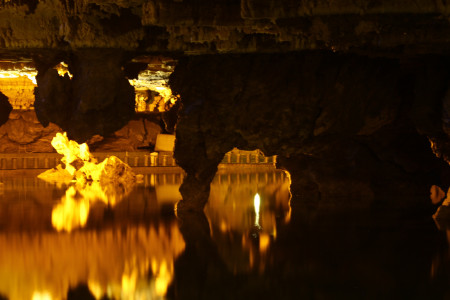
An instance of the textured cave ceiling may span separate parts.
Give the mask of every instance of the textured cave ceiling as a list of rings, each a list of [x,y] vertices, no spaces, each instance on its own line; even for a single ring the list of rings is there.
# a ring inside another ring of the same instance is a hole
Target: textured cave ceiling
[[[310,49],[327,49],[335,51],[352,51],[389,54],[446,53],[449,48],[450,36],[448,36],[450,4],[441,0],[392,1],[388,0],[355,1],[341,0],[318,0],[312,1],[280,0],[221,0],[217,1],[197,0],[135,0],[123,1],[101,0],[1,0],[0,5],[0,51],[45,49],[64,50],[83,48],[117,48],[130,51],[197,54],[233,52],[267,52],[294,51]]]

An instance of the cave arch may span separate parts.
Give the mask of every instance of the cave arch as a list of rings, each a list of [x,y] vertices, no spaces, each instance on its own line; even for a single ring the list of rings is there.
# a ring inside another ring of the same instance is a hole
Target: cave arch
[[[433,65],[425,57],[406,62],[393,58],[371,58],[358,55],[316,51],[278,54],[224,55],[187,57],[180,59],[170,81],[171,89],[182,97],[182,107],[176,129],[175,159],[188,174],[180,190],[184,200],[179,203],[178,209],[195,210],[202,209],[206,202],[210,183],[224,154],[234,147],[242,149],[260,149],[267,155],[279,155],[279,166],[292,174],[292,193],[306,202],[332,207],[367,208],[383,202],[398,206],[413,204],[398,203],[398,198],[417,198],[418,193],[425,198],[429,190],[416,188],[426,181],[435,180],[440,169],[447,167],[432,154],[427,137],[442,134],[439,105],[446,91],[426,93],[444,88],[450,74],[443,71],[442,62]],[[423,80],[424,69],[431,72],[436,81]],[[343,203],[335,203],[345,199]]]

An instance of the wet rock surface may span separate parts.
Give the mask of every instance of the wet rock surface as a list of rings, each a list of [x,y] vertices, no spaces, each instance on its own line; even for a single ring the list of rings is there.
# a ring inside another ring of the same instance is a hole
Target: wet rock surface
[[[188,174],[181,190],[183,196],[191,200],[195,190],[208,190],[207,180],[215,173],[217,164],[226,152],[235,146],[241,149],[260,149],[267,155],[279,155],[280,167],[287,169],[292,175],[292,191],[296,196],[319,207],[339,208],[344,198],[349,207],[366,208],[381,205],[392,205],[398,208],[403,205],[424,204],[429,188],[425,186],[438,178],[446,166],[433,155],[427,137],[418,133],[419,129],[434,121],[426,117],[419,118],[411,112],[419,107],[423,112],[433,111],[431,106],[441,101],[442,93],[437,93],[427,103],[420,93],[414,94],[415,89],[426,87],[417,83],[423,60],[405,65],[400,61],[393,59],[374,59],[358,56],[315,52],[309,53],[278,55],[235,55],[190,57],[180,60],[170,82],[172,89],[181,95],[182,103],[176,134],[175,157]],[[447,78],[441,72],[436,72],[439,81],[429,84],[430,90]],[[410,195],[412,200],[404,201]]]

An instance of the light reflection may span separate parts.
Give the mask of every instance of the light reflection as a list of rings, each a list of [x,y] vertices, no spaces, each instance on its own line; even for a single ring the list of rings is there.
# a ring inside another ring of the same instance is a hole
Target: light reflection
[[[255,218],[255,226],[258,228],[260,228],[259,220],[260,218],[259,211],[260,213],[260,197],[258,193],[256,193],[255,197],[254,195],[254,200]]]
[[[79,199],[75,199],[76,194],[76,190],[74,186],[71,186],[66,192],[62,199],[60,204],[56,205],[52,212],[52,224],[54,228],[58,231],[65,231],[69,232],[76,228],[84,227],[87,221],[89,212],[89,199],[83,198]]]
[[[52,298],[51,294],[48,292],[47,291],[43,292],[36,292],[38,291],[34,292],[32,296],[32,300],[51,300]]]
[[[271,244],[277,239],[277,227],[285,224],[290,221],[290,180],[286,173],[273,167],[269,168],[263,167],[250,169],[246,172],[241,169],[237,169],[222,167],[211,184],[210,196],[204,211],[209,219],[213,239],[217,244],[220,252],[230,271],[237,273],[244,273],[253,270],[263,272],[267,262],[267,254],[270,250]]]
[[[66,299],[67,291],[81,283],[87,286],[96,299],[100,299],[106,295],[112,299],[163,299],[174,276],[174,261],[183,252],[185,244],[174,216],[167,216],[161,219],[160,213],[161,205],[158,201],[155,192],[155,185],[161,184],[180,185],[182,180],[182,174],[149,174],[132,189],[130,194],[120,186],[111,184],[103,187],[98,181],[84,185],[71,183],[65,192],[60,190],[57,185],[33,178],[2,179],[6,193],[0,199],[1,228],[0,235],[0,295],[4,295],[11,299]],[[45,226],[59,214],[65,221],[53,230]],[[19,198],[14,194],[18,189],[22,193]]]
[[[123,228],[113,228],[96,231],[75,232],[71,234],[43,233],[37,235],[0,233],[0,293],[6,295],[11,299],[23,300],[36,299],[65,299],[69,288],[75,286],[79,283],[87,283],[90,290],[98,300],[105,295],[115,299],[159,299],[164,296],[174,274],[174,260],[183,251],[185,244],[174,219],[173,222],[147,227],[142,225]]]

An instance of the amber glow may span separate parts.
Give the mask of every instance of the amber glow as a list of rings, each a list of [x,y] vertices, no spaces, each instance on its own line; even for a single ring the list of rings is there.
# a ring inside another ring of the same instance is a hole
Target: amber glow
[[[129,80],[130,84],[135,88],[136,94],[136,112],[155,111],[163,112],[177,101],[178,97],[177,95],[173,95],[168,83],[168,79],[173,70],[171,67],[165,71],[156,71],[144,70],[139,74],[137,79],[133,79]],[[149,93],[148,91],[152,91],[154,93]]]
[[[265,258],[277,236],[277,226],[290,222],[290,179],[287,173],[273,168],[262,167],[260,172],[253,171],[232,173],[224,165],[216,175],[211,185],[210,197],[205,208],[205,213],[210,221],[212,236],[215,240],[225,240],[229,242],[218,245],[219,252],[223,255],[230,271],[237,273],[242,272],[248,272],[252,270],[264,271],[266,262]]]
[[[18,70],[0,70],[0,79],[8,79],[24,77],[28,78],[35,86],[37,84],[35,78],[37,74],[37,70],[31,69],[26,68],[28,69]]]
[[[64,62],[62,62],[53,68],[56,69],[59,75],[59,76],[64,77],[66,74],[70,77],[68,78],[73,78],[73,75],[69,72],[68,67],[68,65]]]
[[[260,197],[258,193],[256,193],[254,197],[254,201],[255,219],[255,226],[260,227],[259,221],[260,215]]]
[[[51,294],[50,293],[46,291],[42,292],[36,292],[38,291],[34,292],[32,296],[32,300],[51,300],[52,298]]]
[[[95,167],[96,163],[89,151],[89,149],[86,143],[79,145],[77,142],[69,140],[66,133],[57,133],[55,137],[53,138],[51,143],[52,145],[58,153],[64,155],[61,159],[65,166],[65,170],[71,175],[73,176],[77,170],[74,165],[73,165],[75,161],[79,160],[83,163],[83,167],[95,176],[94,180],[98,180],[99,176],[98,171],[101,166]]]
[[[137,79],[128,80],[135,89],[136,94],[135,101],[135,107],[137,112],[149,112],[158,111],[163,112],[177,101],[178,96],[173,95],[168,83],[169,76],[173,71],[173,67],[164,65],[164,71],[155,71],[145,70],[139,74]],[[12,64],[16,66],[11,67],[11,62],[5,62],[9,63],[7,69],[0,69],[0,86],[2,79],[10,80],[14,78],[14,86],[20,81],[27,80],[33,89],[37,84],[36,77],[38,72],[31,61]],[[32,92],[27,99],[12,99],[12,97],[19,98],[16,96],[24,93],[20,88],[16,87],[17,91],[5,93],[12,103],[15,109],[20,109],[24,108],[29,109],[33,107],[34,96]],[[69,71],[68,63],[64,61],[53,67],[61,77],[68,76],[71,80],[73,76]],[[14,105],[16,102],[23,102],[22,105]],[[30,97],[33,97],[33,101],[30,102]],[[0,60],[0,68],[2,62]]]
[[[62,198],[61,203],[55,206],[52,212],[52,224],[54,228],[58,231],[65,231],[69,232],[76,228],[82,227],[86,225],[87,220],[89,212],[89,200],[85,198],[75,199],[76,194],[76,190],[74,186],[71,186],[66,192],[65,196]]]
[[[39,299],[66,299],[68,289],[80,283],[86,283],[94,296],[99,299],[105,295],[115,299],[159,299],[165,294],[174,274],[174,260],[183,251],[185,244],[176,222],[174,221],[156,226],[129,226],[124,229],[120,227],[94,231],[74,232],[70,234],[44,233],[35,235],[15,233],[11,234],[5,233],[0,234],[0,294],[5,295],[10,299],[20,300]]]
[[[56,134],[51,143],[58,153],[63,155],[61,161],[64,166],[64,170],[60,165],[55,169],[49,170],[39,175],[40,178],[51,181],[65,179],[70,176],[79,183],[83,184],[87,182],[100,182],[104,184],[110,183],[121,184],[125,185],[129,189],[134,185],[135,179],[135,175],[129,166],[125,164],[118,158],[114,156],[107,157],[104,161],[100,163],[92,156],[86,143],[80,145],[76,142],[68,139],[66,132]]]
[[[108,205],[113,206],[130,193],[135,183],[135,176],[131,168],[123,163],[117,157],[111,156],[107,158],[101,163],[97,163],[97,160],[92,156],[86,143],[80,145],[74,141],[68,139],[66,133],[57,133],[51,143],[58,153],[64,155],[61,159],[64,169],[61,165],[54,169],[49,170],[39,175],[40,178],[51,182],[66,181],[72,182],[59,204],[54,207],[52,213],[52,225],[58,231],[65,231],[69,232],[76,228],[84,227],[88,219],[90,204],[100,201]]]

